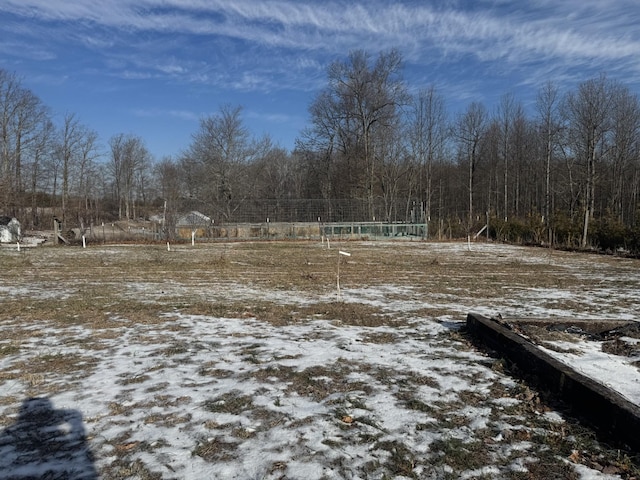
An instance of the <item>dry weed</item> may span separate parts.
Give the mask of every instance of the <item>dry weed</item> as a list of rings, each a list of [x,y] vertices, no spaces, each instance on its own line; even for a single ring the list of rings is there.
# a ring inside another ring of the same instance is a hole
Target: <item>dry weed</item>
[[[205,402],[204,407],[207,411],[215,413],[226,413],[235,415],[239,415],[250,409],[253,403],[253,399],[249,395],[244,395],[239,391],[232,391]]]
[[[230,460],[234,458],[236,449],[240,442],[228,442],[218,438],[214,438],[214,439],[203,441],[194,449],[193,454],[194,456],[198,456],[202,458],[206,461],[212,463]]]

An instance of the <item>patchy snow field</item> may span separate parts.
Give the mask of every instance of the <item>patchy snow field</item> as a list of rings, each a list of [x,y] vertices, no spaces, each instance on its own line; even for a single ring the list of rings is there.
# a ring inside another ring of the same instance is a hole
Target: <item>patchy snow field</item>
[[[631,478],[639,472],[633,458],[600,445],[589,431],[548,407],[536,393],[504,372],[500,361],[474,349],[460,329],[469,311],[506,317],[562,317],[636,319],[640,298],[640,261],[500,245],[413,242],[348,242],[327,246],[316,243],[283,242],[172,246],[171,252],[157,246],[102,246],[0,250],[4,267],[0,299],[0,477],[63,479],[371,479],[546,478],[589,479]],[[339,260],[341,295],[337,302],[336,275]],[[340,258],[339,249],[353,254]]]

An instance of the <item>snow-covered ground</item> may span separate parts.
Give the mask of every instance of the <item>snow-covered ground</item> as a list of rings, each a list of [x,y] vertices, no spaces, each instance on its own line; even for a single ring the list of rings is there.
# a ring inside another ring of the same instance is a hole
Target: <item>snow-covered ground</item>
[[[245,255],[225,250],[228,259],[210,275],[177,275],[143,247],[93,247],[85,251],[62,249],[30,251],[28,262],[5,250],[6,260],[22,267],[22,274],[9,275],[0,286],[0,301],[9,310],[0,316],[0,478],[278,479],[437,478],[624,478],[622,466],[599,468],[587,440],[557,412],[545,408],[534,392],[501,371],[500,362],[473,349],[459,330],[469,310],[489,315],[632,319],[637,314],[640,272],[637,261],[495,245],[442,244],[353,242],[343,246],[353,254],[342,269],[341,302],[356,313],[360,307],[383,320],[357,322],[339,314],[333,285],[286,287],[287,274],[274,259],[251,266],[261,251]],[[306,277],[318,282],[333,271],[335,255],[322,250],[300,267]],[[399,270],[358,282],[354,270],[370,271],[385,255],[404,259]],[[197,302],[236,305],[236,315],[189,312],[188,305]],[[147,262],[117,278],[109,268],[125,258],[141,258],[151,254]],[[73,268],[74,255],[84,255],[77,277],[58,282],[50,277],[56,269]],[[277,322],[256,313],[263,303],[287,308],[287,321]],[[30,315],[29,301],[38,309],[50,301],[51,315]],[[586,364],[594,368],[610,368],[594,351]],[[64,315],[72,301],[85,301],[79,314]],[[189,262],[189,248],[182,246],[171,252]],[[248,264],[240,275],[228,265]],[[623,383],[637,386],[638,377],[625,377]],[[93,297],[100,287],[112,293]],[[638,402],[637,388],[627,395]],[[271,271],[276,280],[263,279]]]

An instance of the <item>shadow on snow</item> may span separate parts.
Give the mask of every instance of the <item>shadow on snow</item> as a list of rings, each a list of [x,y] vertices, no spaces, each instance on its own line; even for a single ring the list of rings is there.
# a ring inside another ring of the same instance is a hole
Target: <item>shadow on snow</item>
[[[13,425],[8,426],[0,435],[0,477],[6,480],[46,479],[51,480],[97,480],[98,476],[93,461],[93,456],[88,446],[81,412],[76,410],[54,409],[49,398],[30,398],[23,401],[18,417]]]

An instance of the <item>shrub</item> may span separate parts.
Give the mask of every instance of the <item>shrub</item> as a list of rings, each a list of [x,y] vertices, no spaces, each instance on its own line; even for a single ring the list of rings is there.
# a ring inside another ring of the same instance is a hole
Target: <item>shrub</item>
[[[579,247],[583,228],[582,222],[574,217],[570,217],[564,212],[556,212],[553,217],[551,226],[553,230],[555,243],[571,248]]]
[[[631,231],[618,219],[610,215],[592,220],[591,231],[589,237],[591,244],[602,250],[613,252],[620,248],[625,248],[631,239]]]

